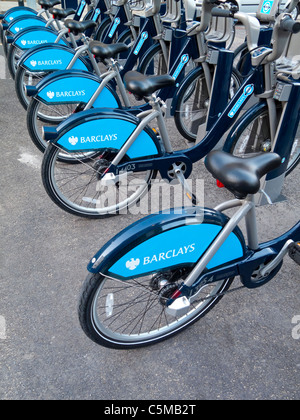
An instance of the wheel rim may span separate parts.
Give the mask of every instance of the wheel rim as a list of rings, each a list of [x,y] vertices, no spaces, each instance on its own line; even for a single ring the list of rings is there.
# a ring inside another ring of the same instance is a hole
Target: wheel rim
[[[254,119],[241,133],[232,151],[235,156],[242,157],[248,157],[255,156],[264,152],[270,152],[272,149],[271,137],[270,133],[268,112],[265,111]],[[300,123],[299,123],[293,144],[289,161],[287,167],[287,172],[291,172],[294,167],[299,163],[300,155]]]
[[[21,91],[22,97],[24,102],[28,107],[29,101],[30,103],[30,98],[27,96],[25,88],[27,86],[36,86],[48,73],[43,72],[33,73],[29,72],[26,70],[22,68],[22,72],[20,85],[22,86]]]
[[[41,144],[42,148],[46,149],[47,145],[47,141],[43,137],[43,127],[56,127],[62,122],[69,116],[72,115],[78,104],[71,104],[49,105],[44,104],[40,102],[37,102],[35,111],[31,121],[31,122],[37,142]],[[67,160],[65,161],[72,160],[70,155],[61,150],[60,153],[60,157]]]
[[[17,64],[24,52],[20,49],[16,47],[15,46],[12,56],[12,70],[14,75],[15,75],[17,68]]]
[[[182,130],[186,133],[187,137],[196,140],[199,127],[203,126],[206,122],[209,105],[210,96],[204,74],[202,74],[194,81],[186,92],[180,107],[177,111],[179,115],[180,123]],[[232,99],[241,83],[235,74],[232,74],[229,92],[229,99]]]
[[[203,75],[196,80],[194,82],[191,88],[187,91],[180,108],[178,112],[179,114],[181,125],[185,132],[192,138],[196,139],[199,126],[203,125],[206,121],[207,114],[209,102],[209,95],[205,79]]]
[[[109,341],[123,343],[121,344],[148,343],[166,337],[171,334],[173,334],[194,321],[210,309],[219,297],[214,296],[225,290],[231,280],[220,281],[212,285],[203,286],[202,294],[200,291],[197,299],[192,303],[190,311],[177,319],[167,313],[165,307],[159,302],[159,292],[154,292],[149,285],[153,275],[142,278],[136,279],[131,279],[125,282],[111,279],[104,279],[96,292],[91,305],[90,313],[93,325],[100,335],[105,336]]]
[[[148,191],[149,186],[149,182],[153,176],[153,171],[149,171],[133,173],[128,173],[118,182],[112,181],[108,181],[108,185],[103,185],[103,183],[99,178],[99,171],[104,172],[97,165],[98,161],[103,158],[101,151],[93,152],[97,157],[94,157],[87,153],[68,153],[69,157],[76,161],[76,164],[71,165],[60,161],[61,153],[60,149],[56,149],[50,165],[50,177],[52,189],[56,196],[64,205],[82,215],[101,215],[114,214],[134,204]],[[112,153],[109,158],[109,163],[113,160]],[[131,196],[127,196],[131,191]]]
[[[271,151],[271,141],[270,130],[268,120],[268,112],[264,112],[258,116],[241,132],[232,152],[235,156],[242,157],[247,157],[254,156],[261,153],[265,150],[266,151]]]

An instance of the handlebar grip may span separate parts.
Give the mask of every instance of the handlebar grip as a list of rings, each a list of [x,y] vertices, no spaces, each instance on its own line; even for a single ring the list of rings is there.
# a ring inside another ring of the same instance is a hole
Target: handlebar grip
[[[300,32],[300,22],[298,22],[292,19],[291,17],[287,16],[282,20],[280,24],[280,28],[284,30],[292,33],[295,34]]]
[[[212,16],[221,17],[229,18],[234,16],[233,15],[232,11],[228,10],[229,9],[224,9],[216,7],[215,6],[212,10]]]

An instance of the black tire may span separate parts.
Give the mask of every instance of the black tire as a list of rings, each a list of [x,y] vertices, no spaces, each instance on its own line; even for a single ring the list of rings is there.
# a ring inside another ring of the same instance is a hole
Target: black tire
[[[141,63],[138,69],[139,72],[146,75],[155,75],[166,74],[168,70],[167,68],[167,64],[165,62],[162,50],[160,44],[156,44],[153,48],[149,49],[145,54]]]
[[[30,99],[26,94],[25,90],[25,86],[29,85],[34,86],[40,82],[46,75],[50,74],[50,72],[46,72],[32,73],[28,72],[24,67],[18,66],[15,76],[15,85],[16,93],[18,97],[19,101],[25,110],[27,110],[29,105]]]
[[[246,54],[248,53],[248,46],[247,42],[245,42],[240,45],[234,50],[234,68],[237,73],[241,79],[246,78],[249,73],[253,71],[251,64],[251,60],[250,55]],[[249,71],[249,67],[250,65],[250,69]]]
[[[62,122],[69,116],[73,114],[77,108],[78,108],[79,104],[71,104],[51,105],[47,105],[39,101],[33,97],[30,102],[27,112],[27,126],[29,134],[33,142],[38,149],[43,153],[44,153],[48,145],[48,144],[43,138],[43,127],[47,126],[50,127],[56,127]],[[63,156],[59,161],[70,162],[71,158],[66,155],[64,159]],[[52,117],[49,115],[52,110]]]
[[[123,43],[129,46],[128,51],[121,53],[117,55],[116,60],[121,64],[126,62],[126,58],[127,59],[131,49],[134,44],[134,43],[131,31],[129,30],[124,32],[120,35],[120,36],[117,41],[119,43]]]
[[[0,40],[3,45],[4,36],[4,32],[2,24],[0,24]]]
[[[108,32],[108,30],[112,22],[110,18],[105,18],[100,24],[95,35],[94,40],[102,42],[105,38]]]
[[[151,181],[156,177],[157,171],[136,172],[131,179],[131,173],[126,173],[126,177],[118,178],[107,185],[100,180],[100,176],[111,163],[117,153],[107,149],[88,153],[70,153],[69,155],[72,160],[69,164],[61,162],[61,151],[55,144],[49,144],[45,152],[42,164],[42,178],[45,189],[52,201],[61,208],[67,212],[82,217],[96,219],[118,214],[138,202],[151,186]],[[133,193],[128,197],[130,182],[134,188],[129,191]]]
[[[209,107],[209,93],[207,87],[203,70],[199,68],[199,72],[195,72],[189,83],[186,83],[179,93],[174,116],[176,127],[181,135],[191,142],[195,142],[197,138],[198,127],[206,123],[208,109]],[[233,68],[232,77],[232,86],[230,89],[229,99],[231,99],[239,88],[241,81],[236,71]]]
[[[3,50],[5,55],[6,58],[7,56],[9,48],[10,50],[11,44],[7,44],[7,39],[5,35],[6,33],[6,31],[3,31],[3,38],[2,42],[3,46]]]
[[[208,287],[211,293],[207,293],[207,288],[201,293],[191,305],[190,312],[180,317],[176,318],[166,313],[166,307],[162,303],[162,289],[155,290],[149,279],[153,275],[124,282],[105,277],[98,273],[88,275],[82,289],[78,308],[78,312],[80,324],[87,337],[96,343],[105,347],[117,349],[131,349],[155,344],[172,336],[182,331],[197,321],[209,312],[219,301],[223,296],[219,294],[226,292],[232,283],[233,278],[221,281]],[[97,312],[98,300],[100,313]]]
[[[17,63],[23,53],[23,51],[14,46],[10,46],[9,50],[8,48],[7,59],[7,63],[8,69],[13,80],[14,78],[15,80],[15,76],[17,68]]]
[[[243,157],[259,154],[263,152],[270,152],[272,149],[269,120],[267,107],[262,108],[258,108],[257,112],[248,115],[250,116],[242,119],[240,123],[238,122],[229,135],[224,144],[223,150],[236,156]],[[289,175],[296,167],[299,163],[300,159],[300,123],[299,123],[289,163],[286,171],[286,175]],[[281,107],[277,107],[278,115],[280,115]]]

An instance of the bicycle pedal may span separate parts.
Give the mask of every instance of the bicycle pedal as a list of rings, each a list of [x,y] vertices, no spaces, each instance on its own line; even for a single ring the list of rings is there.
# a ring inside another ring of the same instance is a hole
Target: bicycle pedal
[[[290,258],[294,260],[299,266],[300,264],[300,242],[293,242],[289,247],[289,254]]]

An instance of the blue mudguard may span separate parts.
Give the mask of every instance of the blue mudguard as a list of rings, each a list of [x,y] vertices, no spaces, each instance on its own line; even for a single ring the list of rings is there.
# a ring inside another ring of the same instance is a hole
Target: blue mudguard
[[[37,11],[28,7],[22,7],[18,6],[8,10],[4,15],[3,17],[2,24],[8,24],[18,17],[22,16],[33,15],[31,16],[37,15]]]
[[[148,216],[125,229],[107,243],[94,257],[88,265],[88,270],[93,273],[100,272],[104,275],[108,275],[125,281],[133,277],[140,277],[152,273],[172,270],[182,267],[193,267],[198,261],[228,221],[228,216],[210,209],[190,207],[170,210],[170,214],[161,213]],[[246,246],[241,230],[237,226],[207,266],[207,270],[213,270],[225,264],[240,260],[246,253]]]
[[[114,151],[119,151],[135,130],[141,121],[130,113],[122,110],[107,108],[95,109],[81,112],[70,117],[59,125],[57,128],[48,127],[44,127],[45,139],[54,142],[63,149],[69,152],[90,151],[106,149],[110,149]],[[152,130],[146,127],[139,135],[127,152],[127,157],[131,160],[142,158],[150,158],[162,155],[159,141]]]
[[[29,91],[30,96],[35,96],[40,101],[46,104],[77,103],[80,102],[85,104],[88,103],[100,85],[102,81],[99,77],[87,71],[69,70],[65,70],[56,72],[45,77],[35,86],[29,87]],[[103,107],[116,108],[120,108],[121,104],[116,92],[107,85],[101,92],[93,106],[95,108]]]
[[[20,32],[25,29],[35,27],[46,27],[47,22],[41,17],[28,15],[26,16],[22,16],[15,19],[10,23],[7,29],[8,32],[12,34],[16,34]]]
[[[61,70],[65,70],[75,55],[75,50],[69,47],[55,43],[50,43],[46,45],[40,45],[30,49],[21,56],[18,65],[31,72],[49,72]],[[73,69],[91,71],[91,65],[83,57],[79,57],[74,64]]]
[[[31,48],[39,45],[43,45],[55,42],[57,38],[58,34],[54,31],[48,28],[36,27],[32,27],[23,30],[14,36],[13,39],[12,45],[17,47],[22,50],[27,50]],[[62,39],[59,42],[59,44],[66,45],[68,44]]]

